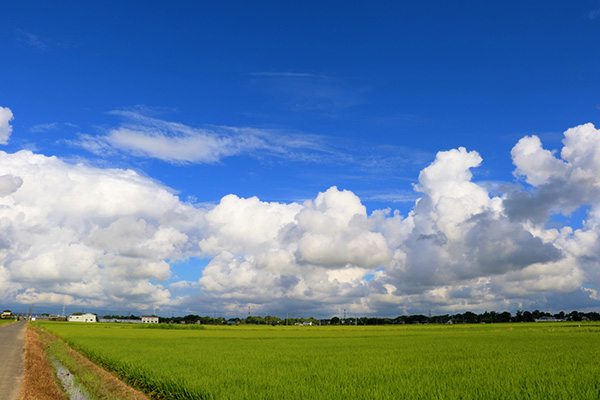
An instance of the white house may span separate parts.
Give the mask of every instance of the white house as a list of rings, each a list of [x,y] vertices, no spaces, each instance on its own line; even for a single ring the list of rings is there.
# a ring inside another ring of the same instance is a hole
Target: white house
[[[158,324],[159,322],[159,317],[157,316],[151,315],[153,316],[141,316],[142,322],[143,323],[153,323]]]
[[[71,322],[97,322],[97,318],[95,314],[88,313],[78,314],[75,314],[68,316],[68,321]]]

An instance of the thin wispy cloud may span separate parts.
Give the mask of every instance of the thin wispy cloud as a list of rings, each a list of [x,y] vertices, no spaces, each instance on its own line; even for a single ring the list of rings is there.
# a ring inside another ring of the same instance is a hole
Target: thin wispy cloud
[[[75,124],[67,122],[62,123],[56,122],[50,122],[48,123],[36,124],[29,128],[29,132],[36,133],[41,133],[57,131],[63,129],[68,128],[75,129],[80,128]]]
[[[409,125],[413,125],[419,123],[423,123],[423,118],[413,114],[404,114],[400,113],[397,114],[375,118],[374,122],[379,125],[391,127],[403,127]]]
[[[255,72],[253,73],[249,73],[248,75],[259,77],[273,77],[294,78],[312,78],[317,76],[317,75],[309,73],[282,72]]]
[[[597,2],[597,7],[588,12],[588,16],[590,20],[595,21],[600,15],[600,2]]]
[[[349,78],[337,77],[320,74],[297,72],[256,72],[249,74],[252,78],[251,82],[275,98],[278,98],[287,109],[297,112],[307,112],[311,111],[324,112],[337,112],[364,103],[364,95],[368,90],[367,86]]]
[[[382,145],[374,146],[365,149],[363,144],[362,152],[359,158],[361,166],[364,170],[387,171],[392,172],[400,168],[419,168],[425,165],[433,159],[434,154],[430,152],[403,146]]]
[[[362,201],[386,202],[393,203],[413,203],[417,200],[419,196],[413,191],[362,191],[364,192],[357,193],[360,197]]]
[[[118,152],[126,153],[134,156],[159,159],[171,163],[214,164],[226,158],[239,155],[247,155],[259,157],[267,156],[298,160],[313,160],[330,156],[332,152],[323,142],[322,138],[315,135],[291,133],[275,130],[246,127],[214,126],[199,128],[176,122],[167,121],[145,115],[137,111],[115,110],[108,113],[123,118],[123,123],[116,127],[108,129],[106,135],[94,136],[87,134],[80,134],[78,141],[71,143],[100,155],[112,154]]]
[[[224,162],[227,158],[245,155],[270,163],[286,162],[338,166],[348,166],[349,169],[367,172],[370,177],[375,175],[388,176],[392,173],[397,179],[399,169],[415,169],[423,166],[433,158],[432,154],[407,147],[372,145],[365,142],[307,133],[290,132],[282,129],[274,129],[209,125],[204,127],[192,127],[178,122],[168,121],[143,114],[144,109],[137,106],[129,110],[113,110],[108,113],[124,120],[120,125],[106,129],[103,135],[78,134],[78,140],[67,142],[103,157],[110,157],[120,153],[135,157],[156,159],[175,164],[212,164]]]
[[[39,50],[46,50],[50,48],[51,44],[49,39],[43,38],[39,35],[21,29],[17,29],[15,32],[16,39],[20,44],[35,48]]]
[[[32,32],[21,29],[16,29],[14,32],[14,36],[17,43],[22,46],[32,48],[41,51],[47,51],[60,48],[62,49],[69,48],[74,46],[74,42],[68,41],[58,40],[54,38],[48,37]]]
[[[55,122],[50,122],[52,123],[47,123],[39,124],[35,125],[30,128],[29,129],[30,132],[37,133],[52,131],[58,129],[59,125],[59,124]]]

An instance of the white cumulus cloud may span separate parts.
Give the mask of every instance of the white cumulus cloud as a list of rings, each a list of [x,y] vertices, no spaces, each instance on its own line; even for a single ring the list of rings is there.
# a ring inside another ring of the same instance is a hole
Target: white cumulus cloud
[[[100,169],[83,165],[70,165],[56,158],[22,151],[12,154],[0,152],[0,170],[8,172],[0,181],[4,196],[0,198],[0,263],[3,267],[3,275],[15,286],[36,290],[20,293],[20,299],[72,299],[68,302],[103,304],[118,301],[140,304],[144,301],[161,304],[170,301],[168,291],[150,280],[164,281],[170,277],[170,262],[186,257],[188,237],[197,229],[197,210],[183,203],[168,189],[130,170]]]
[[[13,119],[13,115],[12,111],[8,108],[2,107],[0,105],[0,144],[7,144],[12,132],[12,127],[9,122]]]

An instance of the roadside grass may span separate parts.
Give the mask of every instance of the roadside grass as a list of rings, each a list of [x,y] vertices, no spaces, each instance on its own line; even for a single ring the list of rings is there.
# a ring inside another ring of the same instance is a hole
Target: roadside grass
[[[16,322],[17,321],[13,318],[9,318],[11,319],[0,319],[0,327],[6,325]]]
[[[209,327],[202,329],[154,329],[112,324],[54,323],[39,322],[40,326],[60,336],[91,359],[148,393],[170,399],[480,399],[600,399],[600,379],[595,361],[600,357],[600,324],[528,324],[396,326],[362,327],[335,326],[323,327],[277,327],[255,326]]]
[[[121,400],[125,399],[140,400],[146,400],[149,398],[142,393],[127,386],[111,374],[101,369],[69,347],[67,343],[34,325],[30,329],[36,333],[39,337],[40,341],[44,346],[46,361],[51,364],[50,358],[56,360],[66,368],[71,374],[75,383],[83,386],[91,397],[90,400]],[[54,365],[51,365],[56,380],[56,371]],[[39,399],[36,396],[27,398]]]

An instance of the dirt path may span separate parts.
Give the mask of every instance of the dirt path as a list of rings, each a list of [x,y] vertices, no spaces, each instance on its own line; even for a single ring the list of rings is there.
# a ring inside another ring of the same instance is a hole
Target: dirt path
[[[24,373],[24,338],[25,322],[23,321],[0,327],[0,355],[1,360],[0,365],[0,398],[10,400],[15,400],[19,397]]]

